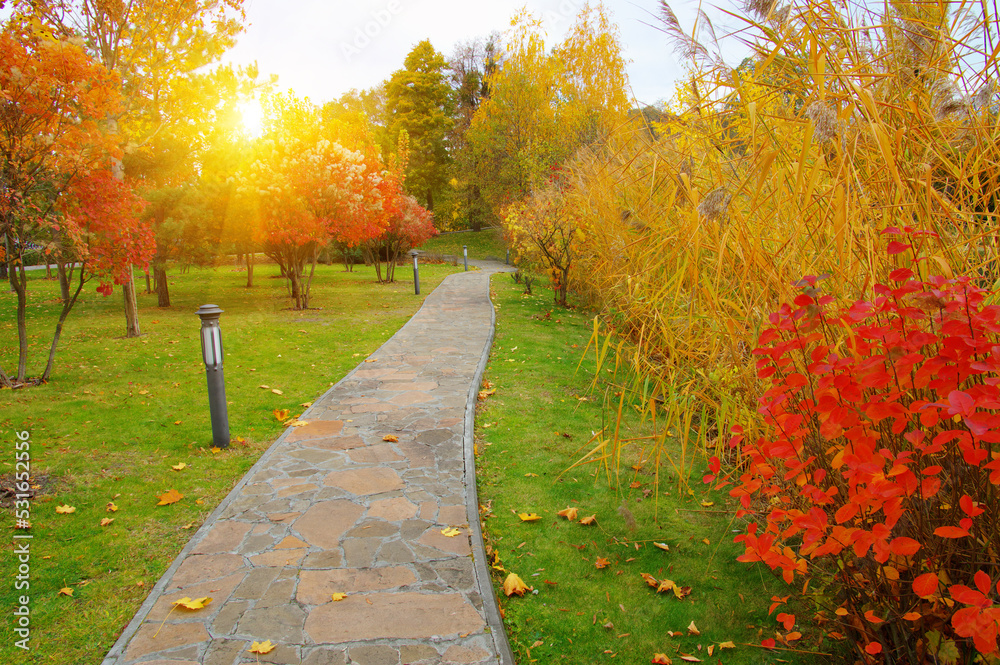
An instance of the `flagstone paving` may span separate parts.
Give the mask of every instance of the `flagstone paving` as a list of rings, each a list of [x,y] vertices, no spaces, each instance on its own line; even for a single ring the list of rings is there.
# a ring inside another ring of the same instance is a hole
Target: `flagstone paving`
[[[489,275],[507,267],[487,262],[481,269],[449,276],[426,300],[419,312],[390,340],[318,400],[299,418],[309,424],[286,430],[195,535],[157,585],[105,659],[103,665],[232,665],[258,662],[258,656],[248,652],[252,642],[269,640],[278,647],[259,658],[259,662],[311,665],[395,665],[445,663],[513,665],[482,553],[471,451],[472,411],[493,332],[493,312],[489,297]],[[213,599],[203,610],[170,612],[174,600],[207,596]],[[334,593],[348,594],[342,601],[331,600]],[[460,533],[450,537],[441,532],[453,528]]]

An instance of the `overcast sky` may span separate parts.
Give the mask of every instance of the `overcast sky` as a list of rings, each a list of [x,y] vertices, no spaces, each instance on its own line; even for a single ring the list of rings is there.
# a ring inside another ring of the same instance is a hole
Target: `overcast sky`
[[[351,89],[370,89],[402,67],[405,56],[416,43],[426,38],[448,58],[457,43],[509,28],[511,16],[522,6],[546,19],[549,46],[561,40],[584,0],[356,0],[351,2],[322,0],[245,0],[248,27],[237,46],[228,53],[224,61],[242,65],[257,61],[262,74],[278,74],[281,89],[290,89],[319,103],[336,98]],[[658,0],[606,0],[605,4],[620,29],[632,92],[640,104],[651,103],[671,97],[674,80],[683,72],[664,35],[648,24],[657,24]],[[696,0],[679,0],[672,3],[684,27],[692,26]],[[705,4],[706,12],[715,13]]]

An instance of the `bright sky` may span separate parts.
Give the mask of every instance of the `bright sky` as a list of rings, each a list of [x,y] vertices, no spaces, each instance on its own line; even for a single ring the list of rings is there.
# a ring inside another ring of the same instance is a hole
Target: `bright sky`
[[[426,38],[448,58],[457,43],[508,29],[511,16],[522,6],[537,15],[545,16],[550,46],[561,40],[585,0],[363,0],[331,2],[327,0],[244,0],[249,25],[236,47],[227,54],[225,61],[241,65],[257,61],[262,75],[278,74],[281,89],[291,89],[317,103],[334,99],[353,88],[362,89],[373,87],[402,67],[404,58],[415,44]],[[658,0],[604,0],[620,30],[634,96],[642,105],[670,98],[674,81],[683,72],[664,35],[648,24],[657,24]],[[693,25],[696,0],[677,0],[672,4],[683,26]]]

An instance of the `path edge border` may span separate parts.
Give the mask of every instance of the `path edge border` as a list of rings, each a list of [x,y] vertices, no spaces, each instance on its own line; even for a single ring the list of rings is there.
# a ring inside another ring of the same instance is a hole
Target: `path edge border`
[[[490,326],[488,336],[467,397],[464,440],[467,513],[473,557],[474,574],[483,602],[483,607],[499,663],[503,665],[515,665],[515,661],[499,609],[498,600],[492,584],[485,551],[485,543],[480,519],[475,460],[475,414],[479,389],[492,349],[496,325],[496,315],[491,296],[491,280],[493,275],[506,273],[495,272],[486,274],[487,300],[490,306]]]
[[[252,476],[264,466],[277,448],[283,444],[294,428],[286,428],[264,452],[209,515],[159,578],[149,594],[103,659],[100,665],[116,665],[133,637],[165,590],[167,581],[171,579],[191,550],[202,541],[220,516],[236,498]],[[431,293],[426,296],[418,309],[403,326],[367,357],[371,358],[377,354],[422,311],[430,295],[446,282],[453,275],[448,275]],[[336,389],[339,385],[353,376],[366,363],[362,361],[313,401],[314,405]],[[487,298],[490,304],[491,316],[491,327],[484,353],[487,359],[492,344],[495,314],[489,295],[489,280],[487,286]],[[472,385],[478,387],[485,364],[482,359]],[[303,413],[301,418],[308,416],[315,406],[310,406]],[[515,665],[513,661],[501,661],[506,665]],[[496,611],[495,597],[492,608]]]

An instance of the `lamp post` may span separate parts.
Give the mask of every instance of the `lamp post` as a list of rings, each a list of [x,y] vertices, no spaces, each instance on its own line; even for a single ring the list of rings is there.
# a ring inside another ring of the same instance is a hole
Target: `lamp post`
[[[510,250],[508,249],[507,248],[506,253],[505,264],[508,265],[510,264],[510,259],[509,261],[510,255]]]
[[[413,259],[413,267],[414,281],[415,295],[419,295],[420,293],[419,271],[418,266],[418,257],[419,253],[415,250],[411,250],[410,253]]]
[[[463,253],[464,267],[465,271],[468,271],[468,264],[467,245],[463,245]]]
[[[200,306],[197,313],[201,320],[201,339],[203,358],[205,364],[213,438],[213,445],[219,448],[228,448],[230,440],[223,368],[223,351],[219,319],[223,310],[213,304]]]

